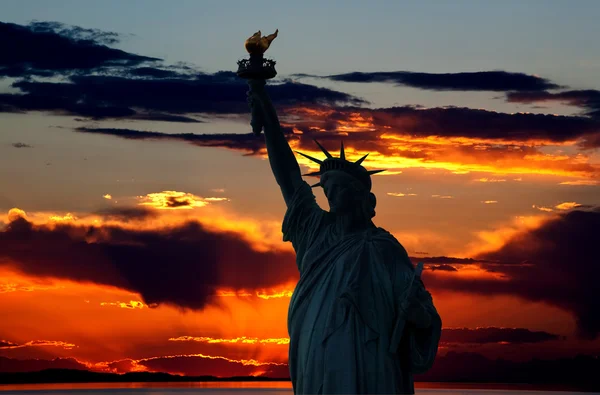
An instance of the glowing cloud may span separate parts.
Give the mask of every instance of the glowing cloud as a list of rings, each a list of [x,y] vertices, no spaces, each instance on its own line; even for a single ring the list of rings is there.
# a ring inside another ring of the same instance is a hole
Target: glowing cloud
[[[149,307],[153,307],[148,305],[147,305],[140,301],[135,301],[133,300],[129,302],[101,302],[100,305],[103,306],[114,306],[122,308],[131,309],[141,309]]]
[[[8,222],[12,222],[17,220],[20,218],[27,219],[27,215],[24,210],[22,210],[18,208],[11,208],[8,212],[7,216]]]
[[[2,340],[0,343],[0,349],[10,349],[30,347],[41,347],[45,346],[60,347],[64,349],[70,350],[77,346],[74,344],[62,341],[37,340],[30,341],[23,344],[18,344]]]
[[[174,355],[155,357],[147,358],[136,360],[137,363],[150,361],[158,359],[165,359],[198,357],[206,359],[220,359],[225,361],[230,362],[238,363],[244,365],[256,366],[273,365],[285,366],[288,365],[284,363],[268,362],[260,362],[254,359],[234,359],[221,356],[213,356],[197,353],[199,354],[190,354]]]
[[[567,181],[559,183],[559,185],[565,185],[584,186],[593,186],[600,185],[600,181],[592,180],[578,180],[574,181]]]
[[[67,213],[64,215],[53,215],[49,217],[50,221],[57,222],[72,222],[77,220],[77,217],[71,214],[71,213]]]
[[[281,298],[291,298],[292,294],[293,294],[293,290],[285,290],[278,292],[270,293],[263,291],[258,291],[256,296],[262,299]]]
[[[173,191],[164,191],[157,193],[151,193],[147,195],[137,197],[142,201],[140,205],[150,206],[159,209],[189,209],[206,206],[209,202],[220,201],[227,201],[230,199],[224,198],[203,198],[189,193]]]
[[[242,337],[227,339],[223,339],[207,337],[180,336],[176,338],[169,338],[169,341],[190,341],[214,344],[222,343],[233,344],[255,345],[256,344],[268,344],[285,345],[289,344],[290,338],[271,338],[261,339],[254,337]]]
[[[538,215],[534,216],[514,216],[511,220],[494,225],[495,229],[490,231],[482,231],[474,232],[478,240],[468,244],[465,251],[457,251],[452,254],[454,256],[477,256],[481,254],[499,249],[516,236],[522,233],[538,228],[549,219],[547,215]]]
[[[9,283],[0,283],[0,294],[4,293],[17,292],[23,292],[44,291],[64,288],[64,286],[43,285],[39,284],[22,284],[11,282]]]
[[[235,296],[240,297],[255,297],[267,300],[275,298],[275,299],[282,298],[291,298],[293,291],[293,286],[294,285],[290,284],[289,288],[281,290],[275,290],[273,289],[269,290],[261,289],[263,290],[258,290],[253,293],[243,290],[219,290],[216,292],[216,296],[223,297],[231,297]]]
[[[575,202],[565,202],[555,206],[556,209],[563,210],[569,210],[578,207],[582,206],[582,205]]]

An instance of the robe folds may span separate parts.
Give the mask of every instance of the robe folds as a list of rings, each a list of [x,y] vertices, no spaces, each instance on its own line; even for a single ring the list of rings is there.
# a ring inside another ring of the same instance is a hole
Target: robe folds
[[[432,365],[436,355],[441,331],[441,320],[428,293],[419,279],[416,283],[418,304],[431,315],[431,326],[421,329],[406,321],[398,350],[390,352],[390,340],[399,313],[399,306],[406,294],[414,269],[405,249],[388,231],[375,227],[343,236],[336,234],[335,215],[320,208],[309,185],[303,181],[288,204],[282,227],[283,241],[291,241],[296,253],[296,260],[300,276],[289,305],[288,318],[290,374],[295,394],[414,394],[413,374],[426,372]]]

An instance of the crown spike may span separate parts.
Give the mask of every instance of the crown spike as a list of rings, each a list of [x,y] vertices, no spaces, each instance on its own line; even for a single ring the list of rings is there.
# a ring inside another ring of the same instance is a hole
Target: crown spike
[[[323,164],[323,161],[320,160],[307,155],[297,151],[294,151],[297,153],[315,162],[319,164]]]
[[[328,158],[333,158],[333,157],[319,142],[315,139],[313,139],[315,142],[327,157]]]
[[[306,174],[301,175],[303,176],[318,176],[322,175],[321,171],[317,171],[315,172],[308,173]]]
[[[370,175],[378,173],[386,170],[387,169],[384,169],[380,170],[370,170],[366,172]]]
[[[317,183],[311,186],[311,188],[313,188],[321,186],[321,185],[320,181],[319,183]]]
[[[368,152],[366,155],[365,155],[357,161],[356,160],[355,164],[360,165],[365,159],[369,154]]]
[[[341,141],[340,155],[340,159],[345,160],[345,156],[344,147],[343,141]]]

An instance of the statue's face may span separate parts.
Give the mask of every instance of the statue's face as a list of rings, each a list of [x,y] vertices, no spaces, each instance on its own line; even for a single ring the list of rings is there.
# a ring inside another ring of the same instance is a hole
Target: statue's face
[[[356,181],[352,176],[340,171],[330,171],[322,176],[321,183],[323,186],[324,192],[328,200],[330,208],[330,212],[337,213],[342,213],[351,212],[358,203],[359,195],[352,183]]]

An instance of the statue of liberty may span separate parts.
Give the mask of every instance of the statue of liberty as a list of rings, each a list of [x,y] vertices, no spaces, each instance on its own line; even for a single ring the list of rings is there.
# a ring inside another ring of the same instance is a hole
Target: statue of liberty
[[[248,98],[252,111],[253,132],[259,134],[263,128],[269,161],[287,207],[282,226],[283,240],[291,242],[296,253],[296,261],[300,277],[290,302],[287,322],[290,339],[289,350],[289,370],[295,394],[414,394],[413,374],[425,373],[432,365],[437,352],[442,323],[431,298],[419,276],[422,264],[415,269],[402,245],[390,233],[374,224],[376,197],[371,191],[372,184],[371,175],[383,170],[367,170],[361,165],[368,154],[354,162],[346,160],[343,143],[337,158],[315,141],[326,157],[322,160],[297,152],[320,165],[319,171],[304,175],[320,177],[320,181],[311,186],[303,180],[299,165],[281,129],[275,109],[265,89],[266,79],[275,76],[274,63],[261,57],[278,33],[262,38],[259,31],[245,42],[251,56],[250,61],[239,61],[238,75],[249,80]],[[325,211],[316,203],[313,187],[322,187],[331,209]]]

